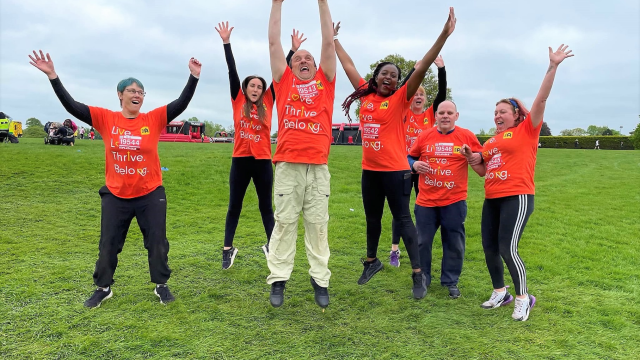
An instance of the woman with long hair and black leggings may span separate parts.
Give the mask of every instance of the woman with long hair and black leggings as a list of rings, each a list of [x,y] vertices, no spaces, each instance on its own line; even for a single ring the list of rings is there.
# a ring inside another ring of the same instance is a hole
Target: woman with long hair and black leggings
[[[252,179],[257,193],[261,216],[267,239],[267,243],[262,246],[263,252],[268,255],[269,243],[274,226],[274,214],[272,206],[272,200],[273,172],[271,162],[271,151],[270,132],[275,93],[272,85],[267,88],[266,81],[261,77],[252,75],[245,78],[241,85],[230,43],[230,36],[233,29],[227,22],[218,24],[217,31],[222,39],[229,72],[229,79],[235,131],[231,170],[229,179],[230,189],[230,197],[228,210],[226,218],[224,244],[222,255],[222,268],[226,270],[232,266],[239,250],[232,245],[242,209],[244,197],[249,184]],[[289,59],[305,40],[301,34],[294,30],[292,37],[292,48],[289,54]]]
[[[166,223],[167,201],[162,179],[158,149],[160,135],[167,125],[185,110],[194,94],[201,71],[201,63],[191,57],[188,66],[191,74],[186,85],[179,98],[166,105],[145,113],[139,112],[146,95],[143,84],[135,78],[127,78],[118,83],[117,92],[122,111],[114,111],[86,105],[74,100],[62,85],[49,55],[40,51],[39,56],[34,50],[34,56],[29,55],[32,65],[47,75],[58,98],[67,111],[99,132],[105,145],[105,162],[106,184],[98,191],[101,198],[101,229],[98,258],[93,276],[94,283],[98,287],[84,305],[91,308],[99,307],[102,301],[112,297],[113,293],[110,287],[114,282],[113,278],[118,262],[118,255],[122,250],[131,221],[135,216],[143,236],[144,246],[148,252],[148,262],[152,282],[156,284],[154,291],[164,305],[175,299],[166,284],[171,274],[168,264],[169,243],[166,237]]]
[[[485,258],[493,286],[491,298],[482,304],[482,308],[491,309],[506,305],[513,301],[513,296],[507,291],[504,280],[504,262],[507,266],[514,284],[516,295],[513,319],[520,321],[527,321],[530,311],[537,299],[528,293],[526,268],[518,252],[519,242],[528,220],[534,209],[534,199],[535,189],[534,176],[539,136],[547,100],[549,96],[559,64],[566,58],[573,56],[567,46],[561,45],[554,53],[549,46],[550,64],[539,91],[529,112],[520,100],[513,98],[503,99],[497,102],[494,114],[494,120],[496,127],[496,135],[483,144],[482,160],[485,164],[485,173],[478,173],[485,176],[485,198],[482,214],[481,232]],[[471,150],[466,146],[462,146],[465,156],[471,156]]]
[[[433,102],[429,107],[425,109],[427,98],[426,89],[422,86],[419,87],[412,99],[410,108],[406,112],[404,118],[404,127],[407,155],[419,134],[435,126],[435,113],[440,103],[446,100],[447,91],[446,72],[444,62],[440,54],[434,62],[438,69],[438,91]],[[392,244],[389,259],[390,266],[400,267],[400,251],[398,247],[400,240],[400,235],[395,221],[392,221]],[[417,198],[419,191],[419,174],[415,173],[411,177],[413,187]],[[405,78],[402,84],[404,86],[419,64],[417,61],[416,65]]]
[[[398,230],[404,241],[413,271],[412,276],[413,285],[412,290],[414,298],[419,299],[426,295],[426,278],[420,268],[416,228],[412,220],[409,205],[411,189],[411,172],[407,161],[403,118],[430,65],[434,61],[455,27],[456,21],[453,8],[450,8],[449,17],[440,35],[404,85],[397,87],[402,75],[398,66],[389,62],[383,62],[377,65],[371,79],[367,82],[360,76],[353,62],[336,37],[335,44],[336,52],[346,74],[355,90],[345,101],[342,106],[348,117],[350,108],[353,102],[360,100],[361,104],[359,119],[362,127],[363,153],[361,187],[367,226],[367,259],[362,261],[364,268],[358,284],[365,284],[384,266],[376,256],[381,232],[381,222],[386,198]]]

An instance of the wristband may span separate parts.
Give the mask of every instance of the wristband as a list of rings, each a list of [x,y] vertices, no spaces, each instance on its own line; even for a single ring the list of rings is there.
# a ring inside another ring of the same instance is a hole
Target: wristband
[[[338,35],[334,35],[333,40],[338,40]]]

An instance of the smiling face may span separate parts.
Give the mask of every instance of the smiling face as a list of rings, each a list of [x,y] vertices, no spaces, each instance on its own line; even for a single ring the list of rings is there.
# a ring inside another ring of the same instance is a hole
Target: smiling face
[[[382,96],[387,96],[391,95],[393,91],[397,90],[397,85],[399,78],[399,72],[396,66],[392,64],[388,64],[383,66],[375,79],[377,86],[377,95]]]
[[[263,92],[264,92],[263,85],[261,80],[257,78],[252,78],[254,79],[250,80],[245,91],[245,93],[247,97],[252,103],[256,103],[260,98]]]
[[[420,87],[419,87],[416,93],[413,98],[411,106],[412,111],[417,114],[422,113],[424,110],[424,106],[426,102],[426,96],[424,88]]]
[[[496,106],[494,113],[494,120],[496,127],[496,133],[500,133],[507,129],[515,126],[517,117],[512,105],[503,102],[499,102]]]
[[[144,100],[144,90],[134,82],[123,90],[123,92],[118,92],[118,96],[121,102],[121,107],[129,113],[134,114],[140,113],[139,112]]]
[[[455,128],[455,123],[459,116],[456,106],[453,102],[449,101],[443,101],[438,107],[436,115],[437,126],[439,131],[444,134],[448,133],[450,131]]]
[[[291,67],[293,74],[301,80],[310,80],[314,78],[317,70],[313,56],[306,50],[298,50],[291,59]]]

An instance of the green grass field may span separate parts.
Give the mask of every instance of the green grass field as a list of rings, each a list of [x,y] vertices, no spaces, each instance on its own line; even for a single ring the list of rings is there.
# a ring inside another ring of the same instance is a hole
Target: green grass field
[[[165,307],[152,292],[142,237],[134,220],[115,276],[114,297],[97,309],[85,309],[82,302],[94,291],[91,275],[98,252],[100,201],[97,191],[104,183],[104,148],[101,141],[78,141],[75,147],[45,146],[40,139],[24,139],[16,145],[0,143],[0,359],[48,358],[73,359],[123,358],[302,359],[506,359],[640,359],[640,151],[541,150],[538,155],[536,208],[525,230],[519,250],[527,266],[530,292],[539,298],[528,322],[522,323],[511,320],[512,306],[488,311],[478,307],[491,294],[491,282],[485,266],[480,237],[480,219],[483,196],[482,179],[473,174],[470,179],[466,258],[460,285],[463,297],[450,301],[446,289],[439,286],[441,248],[437,240],[434,252],[434,281],[426,298],[417,302],[411,295],[410,267],[403,247],[400,269],[388,266],[391,216],[385,212],[379,257],[388,265],[365,286],[355,284],[362,270],[360,260],[365,254],[365,221],[360,191],[360,147],[332,147],[329,166],[332,174],[329,236],[332,255],[331,305],[324,314],[314,303],[302,237],[298,241],[296,265],[281,308],[271,308],[268,298],[270,288],[265,282],[268,269],[260,247],[266,241],[253,187],[249,187],[235,242],[240,251],[231,270],[221,271],[221,253],[228,196],[232,144],[198,144],[160,143],[160,154],[168,200],[169,263],[174,272],[169,284],[177,300]]]

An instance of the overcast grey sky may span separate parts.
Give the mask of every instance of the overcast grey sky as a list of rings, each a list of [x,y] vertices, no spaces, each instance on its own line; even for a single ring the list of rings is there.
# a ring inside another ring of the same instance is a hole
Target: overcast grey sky
[[[520,97],[529,106],[533,100],[548,66],[548,46],[569,45],[576,56],[561,63],[544,117],[555,136],[563,129],[603,124],[628,134],[639,121],[640,108],[640,2],[636,0],[588,1],[472,1],[451,0],[447,2],[421,1],[329,0],[333,19],[343,22],[339,37],[363,76],[369,71],[369,65],[389,54],[397,53],[411,59],[421,58],[435,40],[446,20],[449,5],[455,7],[458,24],[442,52],[447,69],[448,83],[460,112],[459,125],[474,130],[493,128],[493,112],[496,100],[511,96]],[[86,104],[117,110],[119,106],[115,88],[119,80],[131,76],[141,79],[147,93],[142,111],[150,111],[177,98],[188,78],[188,61],[193,55],[203,63],[201,79],[192,102],[180,118],[196,117],[229,126],[232,118],[227,72],[221,40],[213,27],[219,22],[227,19],[234,28],[231,39],[240,78],[256,73],[270,80],[267,29],[271,0],[190,1],[50,0],[0,0],[0,109],[19,121],[33,116],[43,121],[59,121],[69,116],[57,100],[45,75],[30,65],[27,56],[32,49],[41,49],[51,54],[57,72],[63,83],[75,99]],[[283,7],[283,47],[289,49],[291,31],[294,27],[304,32],[308,39],[302,46],[320,58],[320,32],[317,2],[312,0],[285,0]],[[339,106],[352,89],[339,64],[334,122],[347,121]]]

